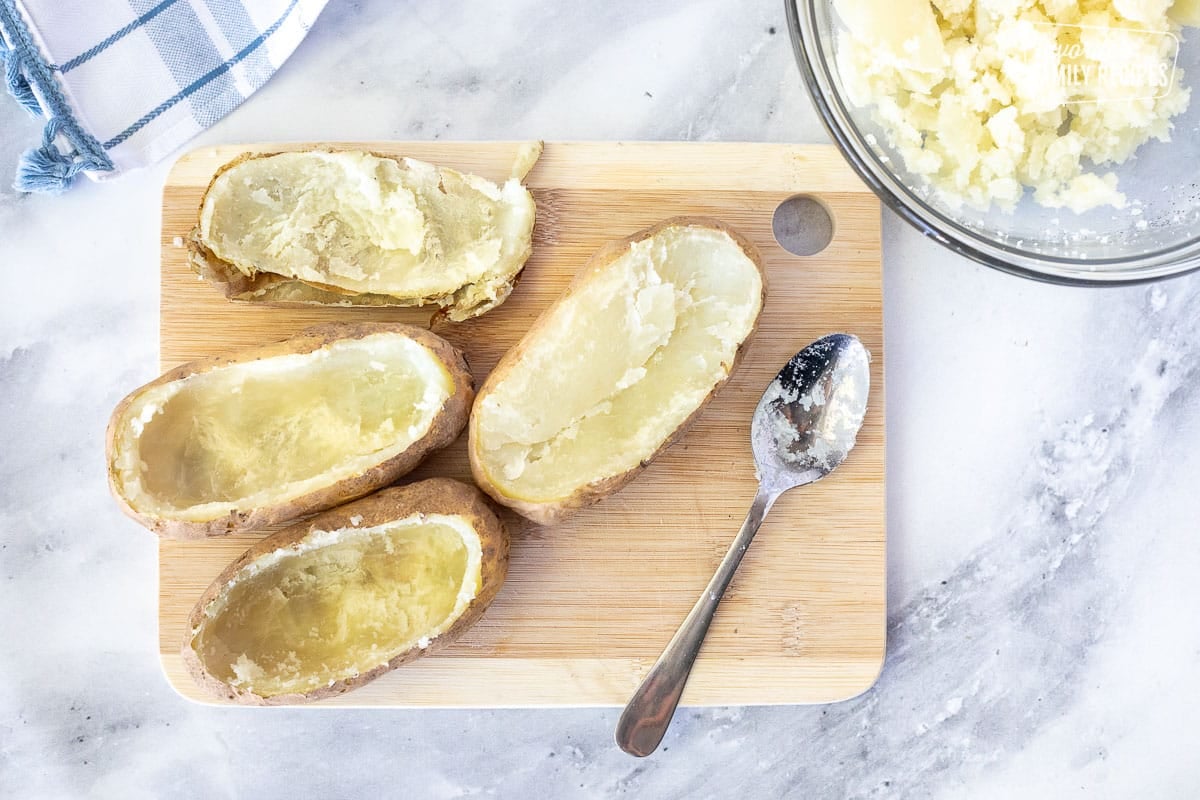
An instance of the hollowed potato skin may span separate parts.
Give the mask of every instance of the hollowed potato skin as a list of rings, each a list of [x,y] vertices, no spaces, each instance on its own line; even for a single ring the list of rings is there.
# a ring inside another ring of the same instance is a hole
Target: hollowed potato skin
[[[532,250],[532,240],[528,243],[514,271],[498,284],[500,292],[496,302],[477,307],[461,307],[458,296],[468,284],[451,293],[426,297],[398,297],[384,293],[360,292],[336,286],[302,280],[264,271],[248,276],[215,254],[204,240],[198,224],[189,234],[186,241],[190,268],[205,281],[220,289],[227,299],[243,302],[258,302],[273,306],[411,307],[438,306],[434,317],[440,320],[460,321],[481,315],[503,303],[519,281]],[[279,156],[280,152],[246,152],[217,169],[210,181],[200,202],[199,209],[203,208],[210,192],[222,174],[248,161]],[[540,141],[536,143],[536,154],[513,175],[521,180],[541,155],[542,145]],[[379,158],[401,162],[402,156],[366,150],[360,151]],[[313,152],[336,152],[341,149],[330,144],[313,148]]]
[[[359,687],[404,664],[439,650],[457,639],[478,620],[499,591],[506,576],[509,551],[509,533],[480,490],[449,478],[433,478],[404,486],[385,489],[365,498],[330,510],[264,538],[226,568],[205,591],[189,616],[186,637],[181,649],[186,668],[198,685],[216,699],[247,705],[291,705],[311,702],[335,696]],[[416,647],[397,655],[381,666],[359,675],[307,693],[283,694],[266,697],[233,687],[208,673],[191,645],[192,631],[198,627],[206,607],[244,566],[263,555],[294,544],[315,530],[335,530],[354,527],[366,528],[408,517],[418,513],[453,515],[466,518],[479,536],[481,553],[480,591],[452,626],[423,649]],[[357,518],[357,525],[351,522],[352,516]]]
[[[148,529],[165,538],[193,540],[257,529],[285,522],[353,500],[393,483],[416,467],[429,453],[448,445],[458,437],[466,423],[474,395],[474,382],[463,354],[440,337],[425,329],[398,323],[338,323],[312,326],[287,339],[183,364],[128,394],[114,410],[106,431],[106,461],[110,489],[122,511]],[[338,341],[360,339],[382,333],[401,334],[423,345],[438,357],[452,377],[454,389],[425,435],[399,454],[366,470],[298,498],[264,507],[237,509],[222,517],[204,522],[164,519],[145,514],[134,508],[121,492],[115,463],[118,434],[127,411],[140,394],[151,388],[228,365],[256,361],[284,355],[309,353]]]
[[[616,492],[630,482],[656,458],[686,433],[715,395],[734,373],[757,329],[767,290],[766,275],[758,249],[743,235],[719,220],[697,216],[679,216],[670,218],[630,236],[603,246],[578,271],[562,295],[538,317],[519,343],[505,354],[478,391],[476,403],[480,402],[523,356],[530,343],[538,337],[546,319],[553,307],[569,298],[577,287],[626,253],[631,245],[653,237],[666,228],[692,226],[710,228],[724,232],[734,240],[757,268],[761,279],[760,312],[749,332],[737,349],[726,375],[697,407],[663,442],[653,453],[642,459],[638,465],[622,473],[601,477],[581,487],[568,497],[546,502],[532,501],[509,495],[491,479],[483,463],[477,429],[477,415],[473,414],[468,424],[468,450],[472,476],[476,484],[497,502],[512,509],[527,519],[542,525],[552,525]]]

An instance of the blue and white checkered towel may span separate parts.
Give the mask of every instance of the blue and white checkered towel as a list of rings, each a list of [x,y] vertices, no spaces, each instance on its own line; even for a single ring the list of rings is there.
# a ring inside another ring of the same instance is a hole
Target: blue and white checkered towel
[[[105,179],[158,161],[236,107],[266,81],[297,47],[327,0],[0,0],[0,56],[9,90],[28,110],[47,119],[42,145],[25,152],[18,166],[15,187],[23,191],[62,192],[80,171],[95,179]]]

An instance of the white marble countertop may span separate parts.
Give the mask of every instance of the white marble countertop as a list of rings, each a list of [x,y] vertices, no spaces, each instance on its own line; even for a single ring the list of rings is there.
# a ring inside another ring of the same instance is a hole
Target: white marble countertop
[[[346,711],[222,709],[192,705],[173,694],[160,672],[156,652],[155,541],[118,512],[105,490],[101,437],[110,409],[126,391],[156,375],[158,208],[166,164],[111,183],[83,186],[59,198],[0,195],[0,677],[0,796],[29,798],[502,797],[1100,797],[1179,798],[1200,796],[1200,765],[1193,736],[1200,711],[1200,547],[1196,542],[1200,462],[1200,276],[1115,291],[1064,289],[1008,277],[950,255],[888,215],[884,217],[889,453],[889,643],[887,664],[874,690],[831,707],[684,709],[655,757],[634,761],[611,744],[616,710],[488,711]],[[198,140],[430,138],[661,139],[825,142],[793,63],[779,1],[566,4],[519,0],[502,4],[334,2],[288,64],[257,96]],[[38,126],[7,98],[0,102],[0,179],[7,188],[16,154],[39,136]]]

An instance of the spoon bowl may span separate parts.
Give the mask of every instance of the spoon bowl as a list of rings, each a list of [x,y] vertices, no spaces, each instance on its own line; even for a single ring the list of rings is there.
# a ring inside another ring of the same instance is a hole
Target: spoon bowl
[[[840,465],[853,446],[865,413],[869,381],[869,355],[857,337],[839,333],[824,337],[800,351],[788,362],[764,392],[752,419],[751,441],[759,484],[784,490],[819,480]]]
[[[745,521],[711,581],[623,711],[616,730],[616,743],[627,753],[643,758],[657,749],[669,725],[715,612],[758,528],[778,497],[785,491],[820,479],[840,465],[853,447],[865,415],[869,388],[869,353],[854,335],[839,333],[821,338],[793,356],[769,385],[760,400],[751,423],[751,440],[759,486]]]

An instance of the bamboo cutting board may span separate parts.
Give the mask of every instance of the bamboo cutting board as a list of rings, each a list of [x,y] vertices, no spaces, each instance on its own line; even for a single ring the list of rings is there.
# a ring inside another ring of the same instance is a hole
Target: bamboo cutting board
[[[767,268],[768,301],[742,366],[688,434],[623,490],[557,527],[537,527],[506,512],[513,536],[508,580],[483,619],[456,644],[322,705],[441,706],[615,705],[624,704],[706,584],[744,517],[755,491],[748,425],[760,394],[791,355],[815,338],[835,330],[856,333],[874,354],[868,416],[857,446],[840,469],[824,481],[786,493],[770,513],[722,604],[682,700],[689,705],[829,702],[850,697],[870,687],[883,663],[885,638],[885,525],[883,363],[879,204],[832,147],[709,143],[549,143],[527,182],[538,204],[533,253],[517,289],[504,305],[476,320],[436,330],[467,353],[478,382],[568,282],[574,271],[601,245],[677,214],[699,214],[723,219],[759,245]],[[275,151],[300,145],[224,146],[193,151],[178,160],[163,189],[161,351],[162,368],[233,348],[286,337],[309,324],[340,319],[429,323],[429,311],[267,308],[231,303],[188,271],[183,244],[214,169],[246,150]],[[259,536],[245,535],[201,542],[160,542],[160,651],[168,679],[185,697],[207,702],[185,673],[179,653],[187,614],[208,583]],[[774,241],[771,216],[781,201],[799,192],[817,197],[834,217],[834,237],[827,250],[810,257],[793,257]],[[370,142],[361,149],[407,155],[503,181],[517,147],[514,143]],[[464,437],[430,459],[408,478],[445,475],[469,481]]]

